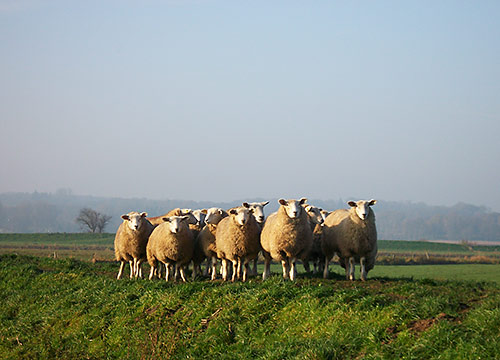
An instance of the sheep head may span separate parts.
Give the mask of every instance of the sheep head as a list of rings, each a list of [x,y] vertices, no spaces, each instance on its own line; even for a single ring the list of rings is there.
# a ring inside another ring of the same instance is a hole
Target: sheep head
[[[263,202],[259,202],[243,203],[244,207],[246,203],[247,204],[249,208],[253,210],[253,215],[258,223],[262,224],[265,220],[264,209],[263,209],[269,202],[270,201],[267,201]]]
[[[307,202],[307,198],[302,198],[299,200],[289,200],[281,199],[278,201],[284,208],[288,217],[292,218],[292,219],[300,217],[301,213],[303,209],[302,205],[303,205]]]
[[[248,207],[250,206],[245,206],[245,204],[247,205],[249,204],[244,203],[242,207],[233,208],[229,210],[229,214],[233,217],[235,222],[242,226],[246,224],[248,221],[250,216],[252,216],[253,210]]]
[[[322,225],[324,221],[324,219],[322,214],[321,211],[323,210],[315,206],[310,205],[306,205],[304,208],[307,213],[309,216],[311,222],[315,224],[319,224]]]
[[[169,224],[169,228],[171,233],[175,234],[179,232],[181,229],[183,225],[183,223],[188,223],[190,219],[190,215],[185,215],[181,216],[172,216],[164,218],[162,218],[165,222]]]
[[[205,219],[207,212],[207,210],[205,209],[200,209],[196,210],[193,210],[192,212],[192,216],[193,216],[195,220],[194,225],[200,226],[204,224],[205,223]]]
[[[224,211],[223,209],[214,207],[207,210],[206,216],[204,220],[206,224],[218,224],[218,222],[222,219],[224,215]]]
[[[148,214],[145,212],[140,213],[135,211],[127,214],[122,215],[121,218],[126,221],[128,226],[132,231],[136,231],[140,230],[141,226],[143,225],[144,221]]]
[[[376,204],[377,201],[372,199],[373,200],[366,201],[368,200],[350,201],[349,200],[348,205],[355,209],[355,211],[357,215],[361,220],[365,220],[368,216],[371,210],[370,207]]]

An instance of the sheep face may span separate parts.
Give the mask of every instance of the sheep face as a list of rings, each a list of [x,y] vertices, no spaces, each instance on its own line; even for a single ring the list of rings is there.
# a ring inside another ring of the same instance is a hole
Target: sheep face
[[[192,211],[192,216],[194,217],[195,221],[194,225],[200,226],[204,224],[205,223],[205,219],[207,212],[207,210],[205,209],[198,209],[200,210],[196,210]]]
[[[322,209],[319,208],[314,206],[308,205],[303,209],[305,209],[312,223],[317,224],[323,224],[324,220],[322,213],[321,214]]]
[[[301,213],[303,209],[302,205],[306,203],[308,199],[304,198],[303,198],[299,200],[288,200],[280,199],[279,202],[284,208],[288,217],[292,218],[292,219],[300,217]]]
[[[221,219],[223,214],[223,210],[220,208],[210,208],[209,210],[208,208],[205,218],[205,223],[208,224],[217,224]]]
[[[244,225],[248,222],[250,216],[254,216],[252,214],[252,210],[248,208],[243,206],[243,207],[234,208],[229,211],[229,213],[239,225],[243,226]]]
[[[348,205],[355,208],[355,211],[357,215],[361,220],[365,220],[368,216],[370,211],[371,211],[370,206],[372,206],[376,204],[376,200],[371,199],[373,200],[368,201],[364,200],[354,201],[350,201],[349,200]]]
[[[189,222],[191,216],[187,215],[183,215],[185,216],[173,216],[162,219],[166,222],[169,223],[169,228],[171,233],[176,234],[179,232],[183,225],[181,224],[184,222]]]
[[[265,220],[264,210],[263,207],[269,203],[269,201],[264,201],[266,202],[261,202],[243,203],[243,206],[248,207],[248,208],[253,210],[253,215],[258,223],[262,224]],[[246,203],[249,206],[245,206]]]
[[[130,213],[122,215],[121,218],[126,221],[129,228],[133,231],[139,231],[144,222],[144,219],[147,217],[147,213],[145,212],[140,213],[136,212],[130,212]]]

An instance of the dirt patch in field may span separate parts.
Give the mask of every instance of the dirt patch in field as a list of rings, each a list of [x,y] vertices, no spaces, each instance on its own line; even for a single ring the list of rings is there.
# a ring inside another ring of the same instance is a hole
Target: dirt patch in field
[[[417,320],[410,324],[409,329],[414,333],[418,334],[428,330],[430,328],[435,324],[441,320],[456,321],[457,317],[445,313],[441,313],[434,317],[435,318]]]

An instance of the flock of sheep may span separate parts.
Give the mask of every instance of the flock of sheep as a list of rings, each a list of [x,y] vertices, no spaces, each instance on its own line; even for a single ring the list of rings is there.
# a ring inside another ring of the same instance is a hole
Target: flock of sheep
[[[150,266],[149,280],[162,276],[162,268],[165,267],[165,280],[179,277],[186,282],[186,269],[191,262],[193,266],[192,276],[194,280],[200,273],[203,262],[207,262],[205,273],[213,280],[217,278],[217,264],[221,263],[220,273],[224,281],[229,279],[246,281],[250,273],[257,276],[257,260],[260,252],[264,259],[263,281],[270,275],[270,264],[272,260],[281,262],[284,279],[296,280],[296,260],[301,260],[306,271],[310,271],[309,263],[313,262],[314,272],[323,272],[323,277],[328,279],[328,266],[334,255],[338,256],[340,265],[344,268],[347,280],[354,280],[355,263],[361,264],[360,279],[366,280],[367,272],[373,268],[377,251],[377,236],[374,213],[371,208],[377,200],[348,201],[349,209],[339,209],[330,213],[307,203],[307,198],[296,200],[279,199],[279,210],[265,219],[264,207],[268,202],[249,203],[245,202],[241,206],[229,209],[214,208],[199,210],[175,209],[162,216],[148,218],[147,213],[131,212],[122,216],[123,222],[118,228],[115,239],[115,259],[121,262],[117,278],[121,279],[126,262],[130,263],[130,277],[142,277],[142,263],[147,260]]]

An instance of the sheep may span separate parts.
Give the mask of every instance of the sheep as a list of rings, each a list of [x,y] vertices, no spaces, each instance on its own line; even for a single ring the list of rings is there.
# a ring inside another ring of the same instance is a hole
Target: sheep
[[[261,227],[261,229],[263,228],[265,221],[264,207],[268,204],[269,204],[269,201],[266,201],[262,202],[253,202],[245,203],[249,205],[249,209],[253,209],[253,213],[252,213],[255,218],[257,222]],[[256,276],[257,272],[258,256],[254,259],[253,266],[252,275]]]
[[[130,265],[130,278],[135,277],[142,277],[142,263],[146,258],[146,246],[154,227],[146,218],[147,212],[130,212],[121,216],[123,220],[118,229],[114,241],[115,255],[115,259],[121,262],[118,274],[117,279],[121,278],[125,264],[128,261]]]
[[[188,226],[189,216],[186,215],[182,216],[172,216],[163,218],[164,222],[156,227],[151,234],[147,247],[147,260],[151,267],[149,278],[151,280],[156,270],[158,261],[162,262],[165,266],[166,272],[165,278],[167,282],[174,265],[179,272],[182,280],[186,282],[185,271],[185,266],[188,265],[192,258],[194,245],[193,236]]]
[[[159,216],[147,218],[150,222],[152,225],[156,226],[164,222],[163,218],[167,218],[171,216],[182,216],[192,214],[192,210],[190,209],[185,209],[175,208],[166,213],[166,214]],[[196,221],[195,219],[191,219],[191,221]]]
[[[326,218],[322,245],[322,249],[325,255],[325,265],[323,277],[328,278],[328,263],[336,251],[340,264],[345,268],[347,280],[354,280],[355,262],[360,263],[361,269],[361,280],[365,281],[368,271],[373,268],[377,251],[377,234],[375,222],[375,216],[371,206],[376,205],[376,200],[361,200],[356,202],[352,201],[347,202],[351,209],[340,209],[333,212]]]
[[[309,261],[313,261],[314,270],[316,274],[319,268],[319,264],[322,264],[324,257],[321,250],[321,240],[323,232],[323,222],[324,224],[323,209],[307,204],[303,204],[304,208],[309,216],[310,223],[313,234],[313,239],[311,247],[306,259],[303,260],[303,265],[306,272],[310,272]]]
[[[194,281],[198,273],[201,273],[201,266],[202,262],[206,259],[206,257],[198,241],[197,242],[198,236],[201,231],[205,226],[205,218],[207,213],[207,209],[200,209],[191,211],[192,218],[189,222],[189,228],[193,234],[194,244],[193,257],[192,256],[193,267],[192,278]]]
[[[260,250],[260,237],[261,229],[247,204],[245,202],[243,206],[229,210],[229,216],[221,220],[217,226],[216,235],[216,243],[217,255],[222,261],[222,277],[225,282],[228,276],[228,261],[232,261],[233,269],[232,282],[239,278],[242,271],[242,281],[245,282],[247,278],[247,263],[257,257]]]
[[[211,271],[211,280],[215,280],[217,274],[216,270],[217,258],[217,254],[215,238],[216,231],[218,223],[224,218],[228,216],[228,214],[224,209],[214,207],[214,208],[207,209],[205,220],[206,225],[200,232],[196,238],[195,243],[195,252],[201,251],[208,260]]]
[[[270,274],[270,264],[271,258],[281,261],[283,269],[283,277],[294,281],[296,277],[296,268],[295,263],[297,258],[302,259],[306,257],[312,243],[312,232],[308,216],[302,205],[308,201],[305,197],[299,200],[291,200],[279,199],[280,206],[279,210],[269,216],[263,228],[261,236],[261,243],[265,260],[265,268],[262,277],[264,281]]]

